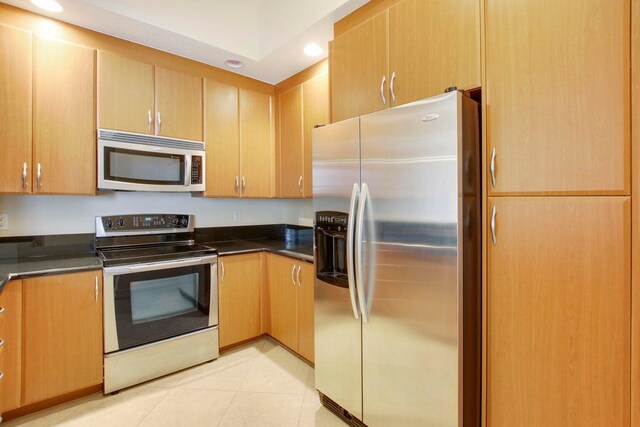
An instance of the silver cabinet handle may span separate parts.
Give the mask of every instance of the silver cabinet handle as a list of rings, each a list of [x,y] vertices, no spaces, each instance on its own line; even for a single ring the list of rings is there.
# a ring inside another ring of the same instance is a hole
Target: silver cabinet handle
[[[354,244],[354,232],[356,211],[356,207],[360,193],[358,183],[353,183],[352,192],[350,201],[350,205],[348,213],[347,236],[346,246],[347,254],[347,274],[350,297],[354,318],[359,320],[358,308],[357,308],[355,284],[354,257],[353,258],[354,250],[353,251]]]
[[[5,308],[4,307],[0,307],[0,314],[3,314],[5,310]]]
[[[97,275],[95,278],[95,301],[98,302],[99,298],[99,279]]]
[[[244,195],[246,191],[246,180],[244,176],[242,178],[242,194]]]
[[[225,275],[225,271],[224,262],[222,261],[220,261],[221,269],[221,282],[224,281]]]
[[[237,175],[235,178],[235,192],[237,195],[239,188],[239,179]]]
[[[495,225],[496,211],[496,207],[495,204],[492,208],[492,212],[491,216],[490,227],[492,242],[494,246],[498,243],[497,242],[495,230]]]
[[[2,339],[0,339],[0,346],[1,348],[4,344],[4,340]]]
[[[365,299],[363,279],[363,274],[362,245],[364,222],[364,216],[365,208],[369,193],[367,183],[362,184],[361,196],[358,208],[356,220],[355,253],[355,264],[356,272],[355,279],[361,315],[364,323],[368,323],[367,307]]]
[[[160,134],[161,130],[162,121],[161,116],[161,114],[158,110],[157,115],[157,130],[156,134]]]
[[[300,286],[301,288],[300,275],[301,269],[301,265],[298,265],[298,267],[296,277],[297,283],[299,288]]]
[[[152,115],[151,110],[148,110],[148,130],[151,131],[153,122],[152,121]]]
[[[25,190],[27,187],[27,163],[25,162],[23,163],[22,178],[22,186]]]
[[[298,183],[299,191],[302,192],[303,190],[302,185],[303,177],[301,176],[300,175]]]
[[[493,188],[497,187],[496,186],[495,171],[495,165],[496,151],[495,146],[492,150],[490,165],[491,183]]]
[[[0,380],[2,380],[4,376],[4,373],[0,371]]]
[[[380,89],[380,93],[383,105],[386,105],[386,98],[384,94],[384,87],[386,80],[386,75],[383,75],[381,84]]]
[[[295,281],[294,275],[296,267],[295,263],[292,267],[291,276],[292,282],[294,286],[296,286],[296,282]]]
[[[391,101],[394,102],[396,101],[396,98],[394,90],[394,83],[396,76],[394,71],[391,76],[390,85]]]
[[[41,187],[41,178],[42,174],[41,165],[40,163],[37,164],[36,185],[39,190]]]

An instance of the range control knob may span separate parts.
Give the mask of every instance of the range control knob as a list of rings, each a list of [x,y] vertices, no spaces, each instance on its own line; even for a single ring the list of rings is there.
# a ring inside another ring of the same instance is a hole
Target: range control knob
[[[109,219],[104,222],[105,227],[108,229],[112,228],[113,224],[112,220]]]
[[[117,225],[120,227],[124,226],[124,220],[123,218],[119,218],[117,221]]]
[[[174,216],[175,217],[171,217],[170,221],[171,225],[175,225],[174,226],[178,224],[178,218]]]
[[[180,218],[180,226],[183,227],[187,227],[188,225],[188,217],[184,216]]]

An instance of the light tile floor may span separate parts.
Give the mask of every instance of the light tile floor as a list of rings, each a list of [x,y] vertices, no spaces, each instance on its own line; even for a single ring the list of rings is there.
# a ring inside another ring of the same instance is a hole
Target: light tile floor
[[[227,426],[300,426],[345,427],[344,423],[320,404],[314,385],[314,370],[306,364],[270,339],[265,338],[222,354],[219,359],[124,390],[114,396],[93,395],[14,420],[2,423],[2,427],[19,426],[89,426],[93,427],[162,426]]]

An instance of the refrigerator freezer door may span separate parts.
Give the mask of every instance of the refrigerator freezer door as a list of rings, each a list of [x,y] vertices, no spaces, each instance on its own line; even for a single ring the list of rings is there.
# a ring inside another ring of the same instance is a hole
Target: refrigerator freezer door
[[[324,282],[315,277],[315,385],[318,390],[358,418],[362,419],[361,334],[361,321],[355,318],[349,289]],[[314,212],[327,211],[349,213],[354,184],[360,185],[359,118],[354,118],[313,130],[313,200]]]
[[[459,109],[461,93],[453,92],[426,100],[361,117],[361,169],[362,185],[368,187],[368,195],[362,218],[363,231],[361,240],[363,277],[359,278],[364,289],[368,322],[363,324],[363,421],[370,427],[395,425],[410,426],[458,426],[459,395],[458,374],[458,295],[459,256],[458,249],[458,163],[461,128]]]

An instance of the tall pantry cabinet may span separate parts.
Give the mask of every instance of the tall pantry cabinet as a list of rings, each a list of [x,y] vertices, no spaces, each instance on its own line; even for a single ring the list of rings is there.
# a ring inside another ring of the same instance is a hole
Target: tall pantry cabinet
[[[583,0],[554,4],[532,0],[517,1],[485,0],[485,38],[486,72],[483,87],[486,145],[486,249],[486,426],[574,426],[593,425],[628,426],[630,422],[631,295],[630,104],[630,1]]]

